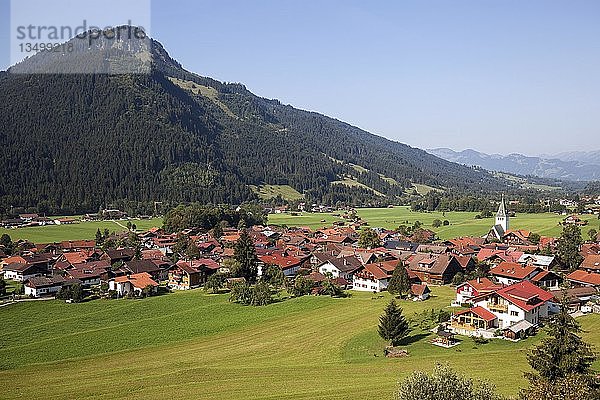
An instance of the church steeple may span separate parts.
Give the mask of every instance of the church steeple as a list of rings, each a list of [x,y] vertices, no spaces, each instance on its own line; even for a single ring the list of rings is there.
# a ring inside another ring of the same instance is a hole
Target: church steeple
[[[497,213],[496,216],[496,225],[501,225],[505,232],[509,229],[509,217],[504,197],[504,195],[502,195],[502,199]]]

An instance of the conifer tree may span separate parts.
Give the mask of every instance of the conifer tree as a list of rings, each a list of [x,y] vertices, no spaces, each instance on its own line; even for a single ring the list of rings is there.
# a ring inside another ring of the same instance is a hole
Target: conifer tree
[[[402,308],[397,305],[396,301],[393,298],[390,303],[385,307],[384,314],[380,315],[378,331],[380,336],[384,339],[390,342],[393,347],[399,345],[403,338],[405,338],[410,331],[409,325],[402,313]]]

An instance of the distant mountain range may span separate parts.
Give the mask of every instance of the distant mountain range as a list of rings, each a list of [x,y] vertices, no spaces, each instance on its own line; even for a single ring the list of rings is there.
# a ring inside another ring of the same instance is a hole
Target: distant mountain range
[[[527,156],[515,153],[507,155],[493,154],[488,154],[469,149],[458,152],[447,148],[427,149],[429,153],[449,161],[469,166],[477,166],[490,171],[496,171],[526,176],[530,175],[540,177],[576,181],[587,181],[600,180],[600,151],[588,152],[567,152],[551,156]]]

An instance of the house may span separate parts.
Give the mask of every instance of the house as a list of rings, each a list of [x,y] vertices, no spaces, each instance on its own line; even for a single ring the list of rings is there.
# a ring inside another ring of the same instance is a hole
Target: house
[[[554,295],[557,308],[565,300],[565,296],[569,307],[569,312],[575,312],[581,310],[581,307],[590,302],[591,300],[600,296],[598,289],[592,286],[581,286],[564,290],[563,289],[552,291]]]
[[[512,245],[517,245],[526,246],[531,244],[529,239],[531,232],[527,230],[508,230],[502,237],[502,242]]]
[[[503,262],[491,269],[490,268],[489,274],[502,284],[507,285],[511,285],[518,282],[526,280],[530,280],[535,276],[542,271],[540,268],[533,266],[524,266],[520,264],[511,262]]]
[[[215,260],[203,259],[199,260],[186,261],[181,260],[168,271],[168,286],[173,289],[180,290],[186,290],[199,287],[205,283],[209,276],[215,273],[219,270],[220,266]]]
[[[63,286],[77,284],[82,284],[78,279],[66,279],[60,276],[54,276],[52,277],[34,277],[27,280],[24,285],[25,293],[26,296],[36,297],[42,297],[55,295]]]
[[[543,270],[537,274],[532,278],[531,277],[531,282],[540,287],[547,288],[545,289],[552,290],[559,289],[560,286],[563,280],[560,276],[552,271]]]
[[[456,297],[455,304],[461,305],[462,304],[470,303],[473,298],[495,291],[503,287],[502,285],[496,283],[485,277],[482,277],[467,281],[457,286],[456,291]]]
[[[600,272],[600,255],[592,254],[588,255],[587,254],[579,267],[579,269],[589,272],[596,272],[596,273]]]
[[[545,270],[553,269],[558,265],[557,260],[555,256],[551,256],[537,255],[525,253],[516,261],[523,265],[529,265],[539,267]]]
[[[347,256],[349,257],[335,258],[331,258],[317,265],[317,269],[320,273],[324,275],[331,274],[332,277],[335,278],[341,277],[350,282],[353,280],[353,273],[362,267],[362,263],[354,256]]]
[[[257,253],[257,258],[259,259],[258,272],[258,276],[262,275],[262,269],[269,265],[276,265],[281,269],[286,277],[295,276],[298,271],[310,257],[299,257],[291,255],[285,251],[267,251],[262,253]]]
[[[366,264],[355,272],[353,278],[353,290],[363,291],[380,292],[387,289],[392,273],[384,270],[375,263],[370,264]]]
[[[413,296],[414,300],[422,301],[427,300],[430,296],[431,291],[430,291],[429,287],[425,284],[413,284],[411,285],[410,294]]]
[[[131,261],[134,256],[136,251],[133,249],[115,249],[113,250],[107,250],[101,257],[102,260],[106,260],[113,264],[120,262]]]
[[[408,258],[408,268],[418,276],[421,281],[436,284],[446,284],[451,282],[456,273],[462,272],[462,266],[453,255],[449,254],[434,255],[430,254],[417,254]]]
[[[155,294],[159,286],[159,284],[153,280],[149,274],[143,271],[142,273],[125,276],[120,276],[110,280],[109,283],[109,289],[117,292],[118,296],[124,296],[131,292],[137,295],[142,294],[143,290],[148,287]]]
[[[493,337],[497,329],[505,330],[522,321],[526,321],[534,327],[548,317],[554,296],[553,294],[538,287],[528,281],[522,281],[472,299],[473,307],[455,314],[452,318],[451,327],[455,333],[470,336],[476,336]]]
[[[152,279],[156,281],[162,281],[168,279],[168,271],[160,268],[158,265],[151,260],[141,259],[143,260],[132,260],[124,262],[122,266],[118,269],[126,274],[136,274],[140,273],[145,272],[151,275]]]
[[[565,277],[569,283],[575,287],[579,287],[586,286],[591,287],[600,288],[600,273],[589,272],[582,270],[576,270],[568,274],[566,277]]]
[[[40,277],[45,275],[47,271],[46,269],[42,268],[38,265],[26,263],[9,263],[11,264],[4,265],[3,268],[4,279],[17,281],[24,282],[29,279],[36,277]]]
[[[549,314],[548,307],[550,301],[554,298],[553,294],[536,286],[532,283],[528,281],[523,281],[500,289],[491,293],[483,295],[473,300],[474,305],[483,307],[495,314],[498,319],[497,328],[504,329],[522,320],[526,320],[534,325],[538,325],[540,321],[547,318]]]
[[[63,273],[66,278],[74,279],[78,279],[82,285],[88,287],[98,285],[100,284],[102,280],[108,281],[111,271],[111,267],[108,261],[97,261],[95,262],[89,262],[80,264],[76,264],[70,268],[65,270]]]
[[[563,225],[573,225],[584,226],[588,224],[588,220],[582,220],[576,215],[571,215],[567,217],[563,220]]]

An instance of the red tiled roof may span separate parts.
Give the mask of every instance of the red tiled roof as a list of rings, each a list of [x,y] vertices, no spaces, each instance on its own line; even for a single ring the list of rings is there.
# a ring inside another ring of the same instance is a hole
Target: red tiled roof
[[[587,255],[583,261],[582,262],[580,266],[581,269],[585,269],[596,270],[600,271],[600,255],[597,255],[593,254],[591,255]]]
[[[600,286],[600,274],[596,273],[591,273],[581,270],[576,270],[565,276],[569,280],[576,281],[582,283],[589,284],[595,286]]]
[[[540,269],[538,267],[532,266],[522,266],[521,264],[510,262],[502,262],[497,266],[488,271],[493,275],[516,279],[524,279],[526,278],[535,271]]]
[[[142,289],[148,286],[159,286],[159,284],[153,280],[149,274],[143,271],[142,273],[130,275],[131,276],[122,276],[115,278],[115,282],[123,283],[128,281],[132,283],[133,286],[137,288]]]
[[[472,313],[485,320],[486,321],[492,321],[496,319],[497,317],[492,313],[486,309],[480,306],[476,306],[478,307],[473,307],[469,309],[461,311],[455,314],[456,315],[461,315],[469,313]]]
[[[496,291],[497,294],[524,310],[529,311],[550,300],[555,296],[549,292],[540,288],[528,281],[522,281]]]

